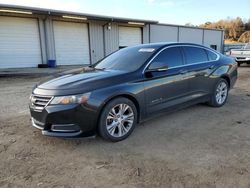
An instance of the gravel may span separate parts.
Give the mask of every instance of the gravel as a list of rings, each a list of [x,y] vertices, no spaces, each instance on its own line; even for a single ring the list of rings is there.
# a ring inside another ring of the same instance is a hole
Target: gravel
[[[239,70],[239,78],[233,90],[231,90],[227,104],[221,108],[214,108],[201,104],[197,105],[172,113],[162,115],[137,126],[133,134],[127,139],[118,143],[112,143],[105,141],[98,137],[94,138],[64,139],[46,137],[41,135],[40,131],[31,127],[28,106],[29,95],[34,84],[42,78],[0,78],[0,160],[0,187],[177,187],[245,187],[250,188],[250,66],[241,66]]]

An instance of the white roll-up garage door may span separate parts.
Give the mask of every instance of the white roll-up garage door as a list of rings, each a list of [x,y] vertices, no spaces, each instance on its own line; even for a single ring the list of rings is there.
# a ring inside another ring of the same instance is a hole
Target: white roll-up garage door
[[[87,24],[83,23],[64,22],[60,21],[55,21],[53,22],[54,32],[55,43],[56,59],[57,65],[73,65],[88,64],[90,63],[89,50],[89,45],[88,28]]]
[[[8,17],[0,16],[0,68],[8,68],[31,67],[37,67],[37,65],[41,63],[41,51],[39,33],[38,27],[38,23],[37,19],[25,18]]]
[[[129,27],[119,26],[119,47],[125,47],[140,44],[142,43],[142,32],[141,28],[133,27]]]

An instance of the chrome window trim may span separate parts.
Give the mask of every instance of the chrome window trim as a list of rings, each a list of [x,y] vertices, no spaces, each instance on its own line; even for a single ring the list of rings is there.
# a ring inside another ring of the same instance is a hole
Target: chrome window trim
[[[154,55],[150,61],[149,61],[145,67],[142,72],[144,74],[146,70],[154,59],[163,51],[169,48],[174,47],[182,47],[187,46],[192,47],[201,48],[205,50],[207,50],[215,54],[216,54],[217,58],[215,60],[200,62],[190,64],[186,64],[184,60],[184,64],[179,66],[172,67],[167,70],[170,70],[176,68],[189,66],[191,65],[204,64],[202,63],[214,62],[219,60],[220,56],[217,52],[210,49],[206,47],[193,45],[189,44],[185,45],[175,45],[167,46],[162,49]],[[185,55],[184,56],[185,58]]]

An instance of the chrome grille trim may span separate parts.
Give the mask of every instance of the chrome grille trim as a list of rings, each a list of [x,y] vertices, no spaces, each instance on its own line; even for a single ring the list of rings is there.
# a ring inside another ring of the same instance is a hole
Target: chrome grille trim
[[[34,110],[38,111],[42,111],[51,101],[53,98],[53,96],[36,95],[32,95],[31,98],[31,106]]]

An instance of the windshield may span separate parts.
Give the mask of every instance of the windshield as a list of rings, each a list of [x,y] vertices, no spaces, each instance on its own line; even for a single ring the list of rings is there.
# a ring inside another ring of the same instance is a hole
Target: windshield
[[[250,43],[247,43],[244,48],[245,49],[250,49]]]
[[[136,46],[134,47],[130,47],[124,48],[108,56],[95,65],[96,70],[97,69],[106,69],[117,70],[130,71],[134,71],[141,67],[150,56],[155,52],[155,48],[144,48],[141,46]]]

